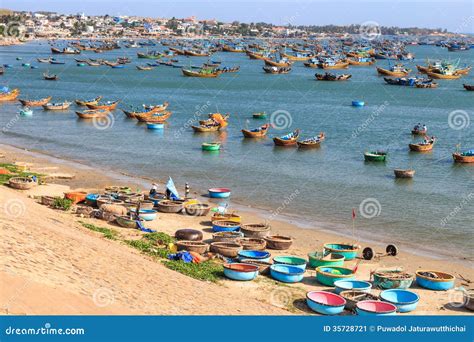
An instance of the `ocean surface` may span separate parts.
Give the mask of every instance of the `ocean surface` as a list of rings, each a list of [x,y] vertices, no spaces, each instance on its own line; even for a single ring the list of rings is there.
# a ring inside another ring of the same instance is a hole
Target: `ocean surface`
[[[120,170],[134,175],[151,177],[164,182],[171,175],[181,191],[187,181],[193,190],[205,191],[209,187],[228,187],[232,189],[232,202],[266,209],[268,219],[285,218],[300,222],[305,228],[321,228],[352,237],[352,207],[356,212],[354,235],[358,238],[398,244],[399,248],[473,260],[474,198],[474,165],[453,164],[451,155],[459,143],[462,149],[474,149],[474,93],[463,90],[462,83],[474,84],[474,73],[459,80],[439,80],[439,89],[418,89],[386,85],[373,67],[352,67],[344,72],[352,73],[351,81],[343,82],[317,82],[313,74],[322,70],[306,68],[298,61],[288,75],[268,75],[262,71],[263,61],[250,60],[243,54],[220,52],[211,57],[226,66],[240,65],[240,73],[224,74],[215,80],[183,77],[179,68],[160,66],[151,71],[139,71],[134,67],[151,61],[136,58],[136,52],[144,49],[122,49],[99,54],[87,51],[78,56],[60,55],[54,57],[67,63],[63,65],[40,64],[35,58],[50,56],[50,46],[44,41],[0,48],[0,64],[13,64],[0,79],[0,86],[22,89],[20,98],[40,98],[52,95],[54,101],[90,98],[101,95],[107,100],[121,99],[121,107],[169,102],[173,114],[162,133],[148,130],[145,125],[126,118],[120,110],[116,110],[112,119],[94,123],[78,119],[73,111],[82,109],[72,105],[69,111],[53,112],[35,108],[32,117],[18,117],[18,103],[0,104],[0,142],[43,151],[109,170]],[[309,151],[274,147],[271,137],[285,134],[299,127],[306,138],[324,131],[327,137],[321,148]],[[444,48],[429,46],[411,46],[416,60],[405,63],[416,71],[415,64],[425,64],[426,58],[460,59],[460,64],[474,65],[474,48],[466,52],[449,52]],[[417,122],[426,123],[430,134],[438,137],[434,151],[424,154],[409,152],[408,144],[416,140],[409,132]],[[217,133],[195,134],[189,126],[217,111],[231,114],[228,129]],[[266,121],[252,119],[252,112],[265,111],[275,126],[265,140],[242,139],[241,128],[256,128]],[[74,58],[102,58],[111,60],[119,56],[132,56],[133,62],[121,70],[108,67],[77,67]],[[389,155],[386,163],[364,163],[363,152],[376,149],[388,150]],[[414,180],[394,180],[394,168],[413,168],[417,171]],[[218,153],[201,152],[201,142],[220,141],[224,148]],[[181,66],[199,65],[208,58],[179,56]],[[60,80],[55,82],[42,80],[42,72],[58,73]],[[364,108],[352,108],[351,101],[358,99],[367,102]],[[388,61],[378,60],[376,66],[388,67]],[[23,68],[21,63],[30,63],[39,69]]]

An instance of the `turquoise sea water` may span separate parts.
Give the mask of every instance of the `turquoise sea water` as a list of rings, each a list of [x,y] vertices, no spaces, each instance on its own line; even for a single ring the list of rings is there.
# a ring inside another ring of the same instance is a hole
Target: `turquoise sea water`
[[[163,181],[171,174],[181,189],[187,180],[193,189],[203,190],[215,186],[230,187],[233,191],[232,200],[269,210],[269,218],[284,214],[300,220],[309,228],[322,227],[343,234],[352,235],[351,209],[356,208],[356,235],[413,249],[430,250],[436,253],[472,258],[472,232],[474,225],[474,165],[453,164],[451,154],[460,142],[463,149],[474,149],[474,93],[463,90],[462,83],[474,84],[473,75],[450,81],[439,80],[439,89],[416,89],[386,85],[373,67],[352,67],[346,71],[353,75],[349,82],[316,82],[313,74],[322,70],[306,68],[298,61],[289,75],[269,75],[262,72],[263,61],[250,60],[244,54],[218,53],[212,57],[227,66],[240,65],[241,71],[235,74],[225,74],[216,79],[183,78],[180,69],[162,66],[150,71],[137,71],[135,65],[149,62],[135,58],[137,49],[123,49],[101,54],[85,53],[78,56],[55,56],[66,65],[39,64],[35,58],[49,56],[49,45],[43,42],[0,48],[0,64],[14,64],[0,79],[0,84],[22,89],[21,98],[38,98],[53,95],[55,101],[102,96],[109,100],[121,99],[122,103],[136,105],[169,102],[173,114],[163,132],[151,132],[143,125],[127,118],[117,109],[112,126],[100,131],[92,123],[77,119],[74,104],[68,112],[51,112],[35,109],[32,118],[16,118],[18,104],[12,103],[0,105],[0,142],[36,149],[109,169],[120,170],[140,176],[151,176]],[[327,138],[320,149],[308,151],[274,147],[271,137],[284,134],[298,127],[306,137],[325,131]],[[474,50],[452,53],[439,47],[415,46],[408,48],[418,57],[407,64],[415,71],[415,64],[424,64],[426,58],[461,58],[461,64],[474,65]],[[257,127],[265,122],[253,119],[251,113],[256,111],[279,112],[273,117],[276,124],[285,126],[282,130],[273,129],[266,140],[242,139],[240,129]],[[409,153],[408,144],[414,140],[409,131],[416,122],[426,123],[430,133],[439,139],[432,153],[425,154]],[[232,114],[227,131],[207,134],[194,134],[190,125],[216,111]],[[134,59],[124,70],[105,67],[78,67],[73,58],[113,58],[126,55]],[[363,151],[384,148],[390,153],[387,163],[364,163]],[[394,180],[393,168],[410,168],[416,169],[415,179],[406,181]],[[224,149],[218,154],[203,153],[199,145],[206,141],[221,141]],[[207,59],[179,57],[181,65],[198,65]],[[46,70],[59,75],[59,82],[44,81],[41,75]],[[362,108],[351,107],[351,100],[362,99],[368,104]],[[20,67],[23,61],[40,67],[36,69]],[[450,127],[449,114],[456,110],[464,111],[453,114],[456,119]],[[388,62],[379,60],[376,65],[387,68]],[[361,203],[368,204],[359,211]]]

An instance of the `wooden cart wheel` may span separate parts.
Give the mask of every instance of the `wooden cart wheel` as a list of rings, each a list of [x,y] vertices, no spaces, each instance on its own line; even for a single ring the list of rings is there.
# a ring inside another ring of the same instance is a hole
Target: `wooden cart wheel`
[[[398,254],[398,249],[396,245],[390,244],[391,245],[387,245],[386,250],[386,252],[388,255],[395,256]]]
[[[374,252],[372,248],[371,247],[367,247],[363,249],[362,254],[364,259],[367,260],[371,260],[374,256]]]

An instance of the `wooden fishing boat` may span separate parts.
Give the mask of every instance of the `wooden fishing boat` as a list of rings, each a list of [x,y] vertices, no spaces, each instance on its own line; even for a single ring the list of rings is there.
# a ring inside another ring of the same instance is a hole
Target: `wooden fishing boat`
[[[390,76],[395,77],[400,77],[407,76],[411,71],[410,69],[402,68],[404,67],[397,65],[399,66],[395,66],[390,70],[378,67],[376,68],[378,73],[382,75]]]
[[[246,51],[247,56],[251,59],[263,60],[267,58],[264,54],[250,51]]]
[[[20,90],[16,88],[10,91],[4,93],[0,93],[0,102],[8,101],[12,101],[16,99],[19,95],[20,94]]]
[[[80,100],[76,99],[75,102],[77,105],[82,106],[87,106],[88,104],[92,105],[96,105],[102,98],[102,96],[97,96],[96,98],[87,100]]]
[[[182,71],[183,75],[189,77],[211,78],[215,78],[219,76],[219,75],[221,73],[210,70],[208,71],[202,71],[205,69],[202,69],[198,71],[193,71],[188,69],[184,69],[183,67]]]
[[[184,50],[184,55],[191,56],[201,57],[210,56],[210,53],[205,51],[189,50]]]
[[[415,85],[416,88],[436,88],[438,87],[438,83],[432,82],[416,82]]]
[[[265,137],[270,127],[270,124],[266,124],[264,125],[263,125],[258,128],[250,130],[242,129],[242,132],[245,138],[258,138]]]
[[[321,142],[325,140],[325,136],[324,132],[319,132],[321,133],[317,136],[306,139],[299,141],[297,141],[297,144],[299,148],[316,148],[320,146]]]
[[[51,96],[38,100],[29,100],[19,99],[19,102],[24,106],[33,107],[37,107],[42,106],[46,104],[50,101],[52,97]]]
[[[186,54],[184,52],[184,50],[179,49],[175,47],[169,47],[169,50],[173,52],[177,55],[182,55]]]
[[[56,103],[49,103],[42,105],[43,109],[46,110],[65,110],[69,108],[71,103],[72,102],[64,101],[66,102]]]
[[[387,156],[387,152],[383,151],[373,151],[369,152],[364,152],[364,157],[365,161],[377,161],[375,162],[385,161]]]
[[[416,135],[426,135],[427,133],[427,129],[417,129],[415,128],[411,130],[411,134]]]
[[[310,54],[304,54],[306,55],[299,54],[295,55],[289,54],[281,53],[281,56],[291,61],[306,61],[314,57],[314,55]]]
[[[135,115],[135,117],[139,122],[156,123],[162,123],[168,119],[172,114],[172,112],[170,111],[167,111],[163,112],[156,112],[149,114],[149,113],[137,115]]]
[[[271,249],[280,250],[284,250],[289,249],[293,242],[293,238],[289,237],[290,236],[276,235],[269,235],[271,236],[267,236],[264,238],[266,242],[267,248]]]
[[[50,63],[51,59],[52,58],[37,58],[37,61],[40,63]]]
[[[292,132],[288,134],[281,137],[274,137],[273,140],[275,145],[278,146],[293,146],[297,144],[297,141],[300,134],[300,131],[301,130],[297,129]]]
[[[138,65],[135,67],[139,70],[144,71],[148,71],[153,69],[153,67],[149,66],[142,66]]]
[[[264,66],[263,69],[266,73],[273,74],[286,74],[290,72],[291,71],[291,67],[284,67],[268,66]]]
[[[245,52],[245,50],[238,48],[232,47],[228,45],[223,45],[222,48],[223,51],[228,52],[240,53]]]
[[[469,150],[471,151],[463,152],[456,152],[451,156],[453,156],[454,162],[461,163],[474,163],[474,150]]]
[[[318,64],[318,68],[323,69],[347,69],[349,66],[349,62],[345,61],[337,61],[333,63],[327,62],[321,62]]]
[[[396,178],[413,178],[415,173],[415,170],[411,169],[395,169],[394,172]]]
[[[353,76],[350,74],[344,74],[338,75],[329,73],[321,74],[316,73],[315,76],[317,80],[322,81],[344,81],[349,79]]]
[[[474,85],[463,84],[463,87],[468,91],[474,91]]]
[[[282,67],[289,67],[293,64],[290,61],[286,60],[275,61],[267,58],[265,60],[264,58],[265,65],[269,66]]]
[[[201,120],[199,120],[199,124],[202,125],[214,125],[219,123],[214,119],[216,115],[219,115],[222,119],[223,121],[227,122],[230,116],[230,114],[227,114],[223,115],[219,113],[210,113],[209,115],[208,113],[209,119]]]
[[[102,109],[111,111],[115,109],[117,106],[119,102],[119,100],[115,101],[109,101],[101,103],[100,102],[95,104],[86,104],[86,106],[90,109]]]
[[[64,52],[58,48],[54,47],[51,47],[51,52],[54,54],[61,54]]]
[[[409,148],[411,151],[418,152],[427,152],[432,150],[436,141],[436,138],[432,137],[434,138],[431,139],[427,142],[415,143],[414,145],[413,143],[409,144]]]
[[[318,68],[319,61],[315,60],[312,59],[308,61],[303,63],[304,66],[310,68]]]
[[[43,73],[43,76],[45,80],[57,80],[59,79],[57,75],[53,74],[54,75],[51,75],[47,73]]]
[[[102,110],[98,109],[100,110],[92,110],[78,111],[74,112],[78,115],[79,118],[84,119],[90,119],[103,117],[107,116],[110,112],[107,110]]]
[[[421,73],[427,74],[426,73],[431,70],[431,66],[424,66],[416,65],[417,70]]]
[[[8,185],[13,188],[15,189],[22,190],[28,190],[34,187],[38,184],[37,181],[36,181],[29,177],[14,177],[9,179]]]
[[[220,125],[202,125],[198,126],[191,126],[195,133],[196,132],[212,132],[219,131],[221,127]]]
[[[456,73],[459,75],[468,75],[472,68],[471,66],[468,67],[460,69],[456,69]]]
[[[350,65],[359,66],[369,66],[374,64],[375,63],[375,59],[371,58],[356,58],[358,59],[352,58],[348,58],[347,61]]]
[[[436,79],[447,79],[445,80],[459,79],[462,75],[455,72],[451,74],[444,74],[432,71],[428,71],[427,74],[430,77]]]

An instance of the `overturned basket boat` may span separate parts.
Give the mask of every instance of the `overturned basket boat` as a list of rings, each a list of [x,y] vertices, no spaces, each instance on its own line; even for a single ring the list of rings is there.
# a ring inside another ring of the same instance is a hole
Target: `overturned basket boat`
[[[166,213],[180,213],[183,208],[183,201],[161,200],[156,206],[158,210],[158,211]]]
[[[37,182],[32,179],[28,177],[12,177],[14,178],[10,178],[8,185],[13,188],[15,189],[22,190],[28,190],[36,186]]]
[[[396,178],[413,178],[415,173],[415,170],[411,169],[395,169],[394,172]]]
[[[266,247],[266,242],[264,239],[256,238],[242,238],[238,239],[238,241],[243,247],[244,250],[255,250],[260,251],[265,249]]]
[[[202,203],[195,203],[197,204],[192,204],[184,205],[184,208],[187,215],[196,216],[205,216],[209,213],[211,208],[210,205]]]
[[[185,250],[191,252],[195,252],[199,254],[204,254],[208,249],[209,245],[203,242],[199,241],[192,241],[183,240],[176,242],[176,243],[178,251]]]
[[[184,228],[186,229],[180,229],[175,232],[175,238],[178,240],[196,241],[200,241],[203,239],[203,235],[201,231],[194,229],[190,229]]]
[[[215,242],[211,243],[210,248],[211,252],[217,253],[222,255],[222,256],[234,258],[237,257],[239,250],[240,252],[243,248],[240,244],[236,243],[220,242]]]
[[[228,232],[224,231],[225,232],[217,232],[212,235],[213,239],[212,238],[213,242],[221,242],[238,243],[239,239],[243,238],[243,234],[240,232],[236,232],[232,231]]]
[[[262,238],[266,237],[269,233],[271,229],[269,224],[263,223],[254,223],[252,224],[245,224],[241,225],[241,231],[244,235],[245,237],[254,238]]]
[[[289,249],[293,242],[293,240],[291,237],[279,235],[274,235],[270,236],[264,237],[267,244],[267,248],[271,249],[280,250],[284,250]]]

